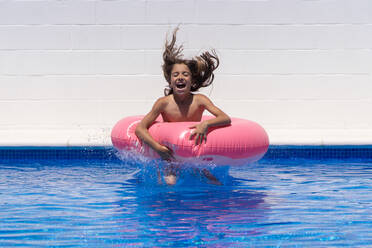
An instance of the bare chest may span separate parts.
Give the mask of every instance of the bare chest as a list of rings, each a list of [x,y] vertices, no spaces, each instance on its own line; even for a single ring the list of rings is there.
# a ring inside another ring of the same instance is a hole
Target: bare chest
[[[165,108],[162,114],[163,120],[169,122],[173,122],[192,121],[200,121],[205,108],[195,103],[191,103],[190,105],[186,105],[168,104]]]

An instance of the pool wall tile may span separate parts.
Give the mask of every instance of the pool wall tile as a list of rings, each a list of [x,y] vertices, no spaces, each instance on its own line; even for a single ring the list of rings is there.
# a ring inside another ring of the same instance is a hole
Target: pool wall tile
[[[263,159],[312,159],[316,160],[323,159],[372,159],[372,145],[349,145],[341,146],[343,145],[325,146],[282,146],[278,145],[276,146],[270,146],[268,151],[265,155]]]
[[[97,147],[75,146],[77,147],[30,147],[0,147],[0,160],[25,160],[29,159],[33,160],[54,159],[85,159],[85,160],[89,159],[111,161],[119,161],[116,150],[112,147],[107,146]],[[372,145],[367,145],[323,146],[300,146],[278,145],[271,145],[263,158],[265,160],[288,159],[310,159],[314,160],[333,159],[368,159],[366,160],[372,159]]]

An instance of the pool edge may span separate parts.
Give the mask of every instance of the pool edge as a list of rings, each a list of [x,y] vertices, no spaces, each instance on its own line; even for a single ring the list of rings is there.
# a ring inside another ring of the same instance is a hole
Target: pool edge
[[[115,149],[111,146],[0,146],[0,160],[25,159],[89,159],[114,160],[118,160]],[[268,150],[262,160],[289,159],[361,159],[372,159],[372,144],[370,145],[313,145],[270,145]]]

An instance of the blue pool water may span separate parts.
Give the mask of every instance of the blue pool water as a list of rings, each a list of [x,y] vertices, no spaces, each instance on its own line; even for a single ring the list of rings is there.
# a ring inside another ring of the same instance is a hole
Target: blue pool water
[[[170,247],[372,247],[372,159],[364,158],[335,159],[275,158],[270,155],[257,163],[240,168],[226,168],[211,170],[223,182],[223,186],[210,185],[203,177],[191,170],[183,170],[176,186],[158,184],[153,162],[145,162],[129,159],[124,161],[98,158],[70,159],[55,156],[51,159],[41,156],[25,159],[0,159],[0,247]]]

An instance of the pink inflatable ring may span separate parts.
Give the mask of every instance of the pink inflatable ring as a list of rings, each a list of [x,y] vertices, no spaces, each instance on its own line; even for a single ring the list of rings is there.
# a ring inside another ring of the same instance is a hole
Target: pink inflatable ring
[[[157,141],[173,150],[174,154],[176,160],[183,163],[200,164],[227,165],[237,166],[247,164],[258,160],[263,157],[268,149],[269,142],[268,137],[264,129],[256,123],[251,121],[237,118],[231,118],[231,125],[220,127],[209,128],[207,135],[207,142],[199,145],[195,145],[195,141],[189,139],[192,129],[188,128],[196,123],[193,122],[162,122],[162,118],[158,118],[149,129],[151,136]],[[117,123],[112,130],[111,137],[112,142],[115,148],[119,150],[123,150],[140,152],[145,156],[151,158],[160,158],[158,154],[151,148],[140,141],[135,134],[135,130],[137,125],[144,116],[133,116],[124,118]],[[208,116],[204,116],[202,120],[208,119],[214,117]]]

